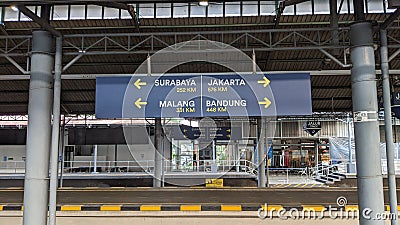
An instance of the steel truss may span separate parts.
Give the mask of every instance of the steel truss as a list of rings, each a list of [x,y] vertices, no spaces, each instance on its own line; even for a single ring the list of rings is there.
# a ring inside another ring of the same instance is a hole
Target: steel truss
[[[165,51],[176,51],[186,45],[190,41],[200,40],[209,41],[214,41],[216,46],[215,51],[232,51],[227,46],[232,46],[244,52],[286,51],[299,50],[318,50],[332,59],[342,67],[349,67],[346,56],[350,47],[349,38],[349,27],[335,29],[327,28],[276,29],[252,30],[216,31],[182,32],[135,33],[84,34],[75,34],[63,36],[63,55],[75,57],[68,62],[64,62],[64,71],[85,55],[117,55],[140,54],[152,54],[162,49]],[[32,35],[26,35],[24,36],[0,36],[0,56],[5,58],[17,68],[23,74],[29,74],[29,59],[31,52]],[[393,36],[400,28],[389,28],[387,37],[390,42],[388,48],[394,48],[399,50],[395,52],[389,57],[389,61],[393,59],[400,53],[400,41],[399,37]],[[330,50],[339,50],[344,60],[339,60],[328,52]],[[334,42],[332,35],[333,31],[338,31],[339,42]],[[26,61],[26,69],[20,66],[22,56]],[[18,62],[14,58],[19,58]]]

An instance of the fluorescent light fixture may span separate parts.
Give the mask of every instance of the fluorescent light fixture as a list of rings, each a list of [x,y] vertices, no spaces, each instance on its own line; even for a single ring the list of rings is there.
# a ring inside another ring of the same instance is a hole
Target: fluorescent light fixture
[[[209,2],[208,4],[208,0],[199,0],[199,5],[202,6],[208,6]]]
[[[14,5],[11,5],[10,8],[15,12],[19,11],[18,7]]]

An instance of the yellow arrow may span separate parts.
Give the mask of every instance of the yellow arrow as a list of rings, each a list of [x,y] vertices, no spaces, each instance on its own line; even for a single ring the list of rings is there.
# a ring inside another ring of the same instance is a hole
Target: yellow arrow
[[[187,131],[186,129],[183,130],[185,134]]]
[[[267,98],[265,96],[264,101],[260,101],[259,104],[261,105],[265,105],[265,108],[269,108],[268,107],[271,103],[271,101]]]
[[[258,80],[257,83],[262,84],[263,84],[263,87],[267,87],[270,82],[269,78],[268,80],[264,75],[263,80]]]
[[[147,102],[142,102],[141,100],[143,99],[139,98],[135,101],[135,103],[136,107],[140,109],[142,108],[142,105],[147,105]]]
[[[137,79],[134,83],[135,86],[139,89],[141,89],[141,86],[144,86],[148,83],[144,82],[141,82],[141,79]]]
[[[230,138],[232,136],[228,134],[228,135],[225,136],[228,138]]]
[[[231,132],[231,129],[227,129],[227,132]]]

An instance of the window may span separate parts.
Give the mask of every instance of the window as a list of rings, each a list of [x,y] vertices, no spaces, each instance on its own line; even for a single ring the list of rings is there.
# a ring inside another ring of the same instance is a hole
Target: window
[[[71,5],[70,18],[73,19],[85,19],[85,6],[83,5]]]
[[[191,7],[191,12],[189,13],[191,13],[190,17],[205,17],[206,15],[206,11],[207,7],[203,6],[200,6],[196,3],[192,3],[190,7]]]
[[[114,8],[110,8],[106,7],[104,9],[104,18],[107,19],[118,19],[119,17],[119,9]]]
[[[139,12],[139,16],[142,18],[154,18],[154,4],[139,4],[139,8],[138,6],[137,12]]]
[[[68,20],[68,6],[66,5],[55,5],[53,8],[53,20]]]
[[[243,2],[243,10],[242,15],[245,16],[258,16],[258,2],[256,1],[251,1],[247,2]]]
[[[210,3],[208,7],[208,17],[222,17],[223,11],[223,4],[221,3]]]
[[[159,18],[170,18],[171,16],[171,4],[169,3],[157,3],[156,6],[156,17]]]
[[[240,16],[240,2],[226,2],[225,5],[225,15],[228,16]]]
[[[87,12],[87,18],[90,19],[102,19],[102,7],[100,6],[92,5],[88,5]]]
[[[174,18],[183,17],[188,17],[189,15],[189,7],[187,3],[174,3],[173,6],[173,16]]]

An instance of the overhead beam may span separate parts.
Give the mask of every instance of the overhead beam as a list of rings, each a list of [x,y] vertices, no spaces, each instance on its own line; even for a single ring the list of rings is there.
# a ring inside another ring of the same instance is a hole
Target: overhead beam
[[[28,74],[31,72],[27,71],[20,66],[15,60],[8,56],[5,56],[6,59],[10,62],[20,71],[24,74]]]
[[[383,30],[387,29],[389,25],[397,19],[400,15],[400,9],[398,8],[380,25],[380,29]]]
[[[329,53],[325,50],[324,49],[320,49],[321,52],[329,58],[339,65],[344,68],[350,68],[351,66],[351,64],[345,64],[343,63],[335,57]]]
[[[22,5],[19,5],[17,6],[19,10],[20,11],[25,15],[30,18],[44,29],[49,32],[53,35],[57,37],[62,37],[62,34],[51,26],[45,19],[39,17],[29,9]]]

